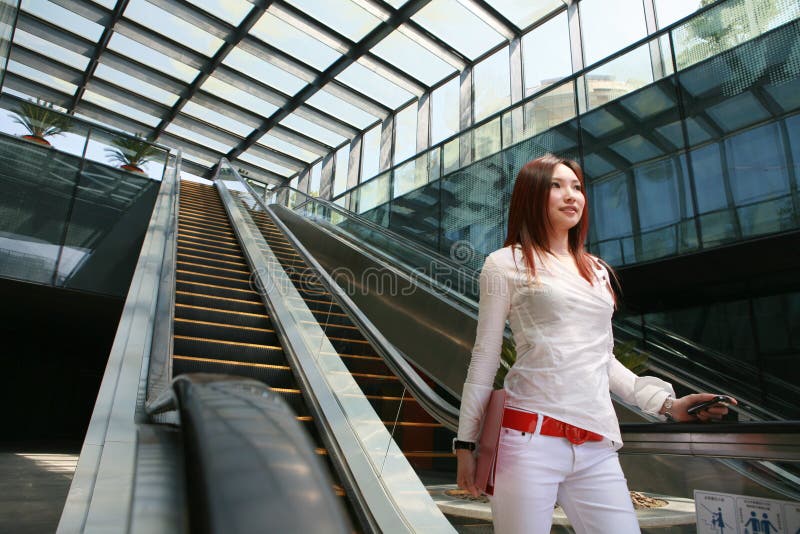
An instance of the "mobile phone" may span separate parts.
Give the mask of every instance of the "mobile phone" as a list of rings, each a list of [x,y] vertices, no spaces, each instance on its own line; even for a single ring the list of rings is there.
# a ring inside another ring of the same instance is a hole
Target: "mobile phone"
[[[689,415],[694,415],[701,410],[708,408],[715,405],[719,404],[727,406],[732,403],[732,399],[724,395],[716,395],[713,399],[706,401],[693,405],[686,410]]]

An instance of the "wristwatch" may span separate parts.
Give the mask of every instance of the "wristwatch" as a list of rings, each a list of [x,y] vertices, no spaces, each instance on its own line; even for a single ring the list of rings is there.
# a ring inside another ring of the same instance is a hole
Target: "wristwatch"
[[[458,449],[463,449],[473,451],[475,450],[476,446],[475,442],[461,441],[454,437],[452,444],[452,450],[454,454]]]
[[[675,399],[671,396],[668,396],[663,403],[664,415],[669,422],[676,422],[671,412],[673,405]]]

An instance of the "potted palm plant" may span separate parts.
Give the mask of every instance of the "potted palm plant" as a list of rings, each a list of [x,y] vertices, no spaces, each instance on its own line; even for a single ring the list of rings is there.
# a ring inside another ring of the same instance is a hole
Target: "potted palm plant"
[[[113,162],[119,163],[121,168],[131,172],[142,173],[146,172],[140,167],[151,160],[159,153],[159,150],[151,144],[143,137],[141,133],[137,133],[134,137],[117,137],[112,140],[113,148],[107,148],[106,151],[109,155],[109,159]]]
[[[46,137],[62,134],[70,130],[71,124],[70,117],[55,110],[53,104],[37,99],[36,103],[31,101],[21,103],[18,110],[12,116],[16,122],[20,124],[28,130],[29,134],[23,135],[24,139],[46,146],[51,146],[50,142],[46,140]]]

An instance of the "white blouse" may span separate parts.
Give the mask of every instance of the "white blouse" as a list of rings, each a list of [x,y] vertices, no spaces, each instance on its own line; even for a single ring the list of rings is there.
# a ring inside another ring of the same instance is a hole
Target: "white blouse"
[[[526,271],[520,247],[505,247],[487,256],[480,278],[480,304],[476,339],[461,401],[458,440],[477,441],[482,417],[500,361],[500,354],[505,323],[508,318],[516,346],[517,360],[505,378],[507,405],[552,417],[581,428],[600,434],[621,446],[621,435],[609,390],[648,413],[657,414],[667,396],[675,394],[671,385],[655,377],[638,377],[616,360],[612,351],[614,342],[611,324],[613,301],[608,285],[608,272],[599,265],[595,271],[596,281],[592,285],[553,256],[534,254],[537,275],[531,278]]]

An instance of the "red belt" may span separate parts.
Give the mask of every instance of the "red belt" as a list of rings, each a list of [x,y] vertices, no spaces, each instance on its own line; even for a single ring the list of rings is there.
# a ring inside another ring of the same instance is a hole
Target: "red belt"
[[[565,438],[572,443],[578,445],[588,441],[601,441],[604,437],[598,434],[569,424],[547,416],[543,416],[540,434],[542,435]],[[524,432],[534,433],[536,428],[539,414],[520,411],[512,408],[506,407],[504,411],[502,425],[503,427]]]

